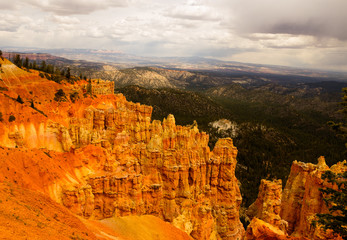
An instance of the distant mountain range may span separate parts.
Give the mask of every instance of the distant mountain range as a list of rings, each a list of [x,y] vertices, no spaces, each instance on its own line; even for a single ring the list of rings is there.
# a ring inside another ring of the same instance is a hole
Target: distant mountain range
[[[167,68],[171,69],[192,70],[199,70],[218,71],[219,73],[234,74],[242,74],[246,73],[261,74],[290,75],[309,77],[328,78],[332,78],[336,81],[347,81],[347,72],[319,71],[321,70],[303,69],[283,66],[271,65],[266,65],[228,61],[223,61],[214,59],[198,57],[145,57],[128,54],[117,51],[107,50],[79,49],[52,49],[30,48],[6,47],[1,47],[2,50],[6,52],[31,53],[47,53],[55,56],[78,61],[83,60],[96,63],[109,64],[120,69],[124,68],[141,67],[145,66]],[[47,55],[44,55],[49,59],[54,58]]]

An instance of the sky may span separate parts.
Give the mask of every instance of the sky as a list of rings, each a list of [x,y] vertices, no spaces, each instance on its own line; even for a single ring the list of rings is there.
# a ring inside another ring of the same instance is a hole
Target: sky
[[[280,65],[328,70],[347,71],[347,0],[9,0],[0,0],[0,47],[10,46],[21,47],[56,48],[75,48],[112,50],[140,56],[167,56],[184,57],[195,56],[243,62]]]

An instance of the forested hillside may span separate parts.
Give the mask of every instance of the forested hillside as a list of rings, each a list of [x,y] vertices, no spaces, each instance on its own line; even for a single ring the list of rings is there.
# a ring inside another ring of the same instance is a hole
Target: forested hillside
[[[344,159],[344,145],[342,139],[338,138],[326,123],[331,119],[331,114],[326,113],[319,105],[316,109],[308,110],[311,98],[297,100],[302,105],[298,107],[291,101],[278,101],[278,98],[288,98],[262,89],[263,97],[256,101],[252,91],[245,90],[237,91],[237,95],[217,96],[210,92],[201,93],[172,89],[148,89],[136,86],[129,86],[115,89],[116,91],[124,94],[128,100],[153,106],[153,118],[161,120],[169,114],[173,113],[178,124],[191,124],[196,120],[199,128],[210,133],[210,147],[212,148],[217,139],[221,137],[232,137],[239,151],[238,156],[237,178],[241,181],[241,189],[244,204],[249,205],[254,201],[257,195],[259,183],[262,178],[270,179],[281,178],[284,185],[289,173],[292,161],[297,160],[305,162],[315,162],[320,155],[324,155],[329,165]],[[227,119],[233,122],[234,127],[226,130],[218,130],[209,123],[220,119]],[[272,101],[266,96],[275,96]],[[336,102],[334,108],[339,108]],[[258,97],[262,96],[259,91]]]

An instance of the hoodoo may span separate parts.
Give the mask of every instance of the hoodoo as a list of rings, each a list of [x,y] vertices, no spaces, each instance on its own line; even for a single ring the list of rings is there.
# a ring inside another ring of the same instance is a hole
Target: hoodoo
[[[195,239],[241,239],[244,233],[244,229],[239,219],[239,208],[242,201],[235,173],[237,150],[230,138],[220,139],[211,152],[208,146],[208,134],[199,131],[196,125],[188,126],[176,125],[174,116],[170,115],[162,121],[151,120],[152,107],[126,101],[123,95],[108,94],[111,83],[96,81],[68,84],[59,84],[40,77],[36,71],[31,73],[18,68],[6,60],[2,64],[2,89],[0,99],[7,106],[0,109],[4,119],[0,124],[0,141],[2,155],[9,155],[3,161],[2,166],[10,166],[12,170],[1,169],[3,178],[29,188],[43,192],[78,216],[91,220],[99,220],[107,218],[141,215],[153,215],[171,223]],[[58,90],[68,96],[62,100],[55,98]],[[91,96],[84,95],[88,83],[93,89]],[[24,104],[14,100],[18,94],[24,99]],[[74,102],[67,97],[74,94]],[[30,102],[34,102],[35,108],[30,107]],[[14,121],[7,121],[12,114]],[[35,178],[28,177],[34,173]],[[22,76],[18,78],[16,72]]]
[[[327,213],[328,209],[323,200],[323,196],[319,189],[333,186],[321,177],[325,171],[329,170],[336,174],[347,171],[346,161],[338,163],[329,168],[326,164],[323,156],[318,159],[318,164],[306,163],[294,161],[292,165],[290,174],[283,192],[281,186],[281,181],[271,181],[262,180],[259,190],[259,194],[257,199],[249,208],[248,213],[253,219],[247,229],[245,239],[266,239],[264,236],[274,239],[314,239],[318,240],[325,239],[343,239],[330,231],[324,232],[319,226],[314,227],[311,221],[315,220],[317,213]]]

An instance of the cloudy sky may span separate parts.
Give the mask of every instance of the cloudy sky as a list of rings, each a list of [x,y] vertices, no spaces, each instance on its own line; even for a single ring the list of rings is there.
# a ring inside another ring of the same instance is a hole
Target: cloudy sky
[[[156,0],[0,0],[0,47],[6,46],[52,48],[85,48],[114,50],[142,56],[197,56],[245,62],[283,65],[314,68],[347,71],[347,0]]]

